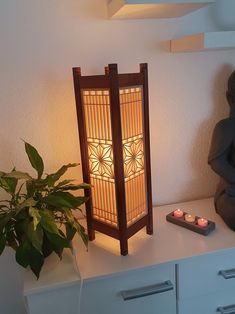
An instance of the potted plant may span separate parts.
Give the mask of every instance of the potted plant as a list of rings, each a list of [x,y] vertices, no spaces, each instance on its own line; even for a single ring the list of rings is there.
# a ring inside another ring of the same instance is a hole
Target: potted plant
[[[7,245],[15,250],[16,261],[25,268],[29,266],[38,279],[45,259],[54,251],[61,259],[64,248],[70,248],[72,240],[76,233],[81,237],[85,245],[88,246],[88,238],[85,229],[79,222],[74,214],[77,210],[81,211],[80,207],[88,199],[84,196],[76,196],[70,192],[91,188],[88,184],[74,184],[73,180],[64,180],[60,181],[60,179],[69,168],[77,166],[77,164],[71,164],[63,165],[59,170],[54,173],[43,175],[44,171],[44,165],[43,160],[35,148],[25,141],[25,150],[32,167],[36,170],[37,174],[36,179],[26,172],[18,171],[14,168],[10,173],[0,171],[0,188],[4,190],[8,194],[8,198],[0,201],[0,256]]]

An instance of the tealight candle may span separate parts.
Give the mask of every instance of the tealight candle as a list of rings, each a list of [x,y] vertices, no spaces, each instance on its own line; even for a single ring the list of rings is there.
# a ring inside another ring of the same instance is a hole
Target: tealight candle
[[[185,217],[185,221],[190,222],[191,222],[191,223],[195,221],[195,216],[190,214],[186,214]]]
[[[176,209],[174,212],[174,217],[181,218],[184,214],[184,212],[180,209]]]
[[[201,227],[207,227],[208,223],[208,221],[207,220],[203,218],[199,218],[197,221],[197,224]]]

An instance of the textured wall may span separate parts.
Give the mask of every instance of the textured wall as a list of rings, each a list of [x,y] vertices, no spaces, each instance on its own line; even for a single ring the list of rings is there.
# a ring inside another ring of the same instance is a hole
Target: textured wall
[[[180,19],[164,20],[134,20],[112,21],[106,18],[105,0],[94,0],[46,1],[13,0],[1,2],[0,18],[1,58],[0,96],[1,114],[0,144],[1,152],[0,169],[10,169],[13,165],[29,169],[20,137],[34,144],[45,158],[48,171],[53,170],[63,163],[80,160],[71,68],[80,65],[84,74],[94,74],[103,73],[103,67],[109,63],[118,62],[120,72],[138,71],[138,62],[149,62],[149,70],[152,160],[153,196],[154,202],[159,204],[203,197],[213,194],[215,177],[207,167],[207,151],[212,128],[217,120],[226,114],[227,108],[224,99],[224,85],[229,72],[235,63],[235,59],[233,50],[175,54],[169,53],[169,39],[189,33],[214,30],[210,8],[203,9]],[[74,169],[72,175],[80,178],[80,169]]]
[[[193,13],[180,19],[166,20],[136,20],[112,21],[107,19],[106,10],[106,0],[69,0],[65,1],[51,0],[32,1],[28,0],[5,0],[0,3],[0,37],[1,43],[0,66],[0,104],[1,108],[0,121],[0,169],[7,170],[15,166],[29,171],[30,167],[25,157],[21,138],[33,143],[44,157],[46,164],[46,171],[54,170],[62,164],[80,160],[71,67],[81,66],[84,74],[94,74],[103,73],[103,67],[109,63],[118,63],[120,72],[129,72],[138,71],[138,62],[148,62],[149,68],[151,143],[153,198],[155,204],[170,203],[213,195],[217,179],[207,166],[207,155],[212,130],[215,123],[227,114],[227,106],[224,99],[225,83],[230,72],[235,66],[235,56],[232,50],[174,54],[169,53],[169,40],[174,37],[202,31],[216,30],[212,17],[212,10],[208,8]],[[10,302],[0,294],[1,309],[5,303],[4,314],[20,314],[20,307],[14,311],[9,307]],[[7,262],[8,253],[1,261],[7,268],[1,267],[1,279],[3,272],[11,271],[12,265]],[[81,170],[72,170],[70,176],[81,178]],[[20,290],[16,289],[12,296],[19,299]],[[17,284],[10,280],[11,285],[19,287],[20,281],[15,277]],[[5,283],[0,280],[0,290],[5,289]]]

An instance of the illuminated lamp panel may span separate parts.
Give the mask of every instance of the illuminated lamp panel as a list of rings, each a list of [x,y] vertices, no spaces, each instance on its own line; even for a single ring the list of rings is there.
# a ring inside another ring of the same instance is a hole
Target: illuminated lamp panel
[[[110,114],[110,105],[109,90],[83,90],[83,101],[85,118],[87,138],[92,140],[96,139],[100,141],[101,140],[106,140],[112,141],[111,125]]]
[[[146,194],[145,177],[144,154],[143,131],[142,87],[130,87],[126,88],[120,89],[121,120],[122,128],[122,134],[123,152],[124,164],[125,186],[127,221],[128,226],[132,224],[147,214],[147,203]]]
[[[110,109],[109,90],[83,90],[82,98],[85,118],[85,122],[87,137],[90,178],[92,187],[92,200],[93,214],[94,218],[110,225],[117,226],[117,216],[116,201],[114,177],[113,157],[112,140],[110,113]]]
[[[113,226],[117,228],[117,218],[116,201],[115,186],[114,181],[112,181],[101,179],[91,176],[92,194],[93,213],[93,217],[98,220]]]
[[[125,179],[126,201],[127,222],[128,226],[132,224],[147,214],[146,197],[145,180],[145,176],[144,172],[138,174],[138,175],[134,177],[129,179]]]
[[[123,88],[119,90],[120,98],[121,114],[122,134],[122,138],[124,139],[128,139],[131,137],[139,135],[139,134],[143,136],[142,106],[142,88],[140,87],[134,87],[130,88]]]

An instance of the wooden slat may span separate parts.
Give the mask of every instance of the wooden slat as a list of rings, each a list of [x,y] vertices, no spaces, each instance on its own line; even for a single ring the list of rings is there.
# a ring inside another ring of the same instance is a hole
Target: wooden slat
[[[94,229],[112,237],[119,240],[120,238],[119,234],[119,230],[114,227],[111,226],[107,224],[101,222],[94,219],[93,222]]]
[[[107,76],[103,75],[98,75],[94,76],[81,76],[80,81],[80,87],[83,89],[107,89],[109,86],[109,80]]]
[[[147,194],[148,216],[147,233],[149,234],[153,234],[153,230],[152,199],[152,194],[151,175],[151,171],[150,150],[150,141],[149,120],[149,106],[148,85],[148,70],[147,65],[145,62],[144,64],[140,64],[140,70],[142,74],[143,72],[144,78],[143,92],[144,108],[144,134],[145,156],[145,174],[146,180]]]
[[[143,85],[144,79],[144,77],[142,73],[134,73],[130,74],[126,73],[128,74],[119,74],[118,77],[119,87],[129,87],[134,86]]]

